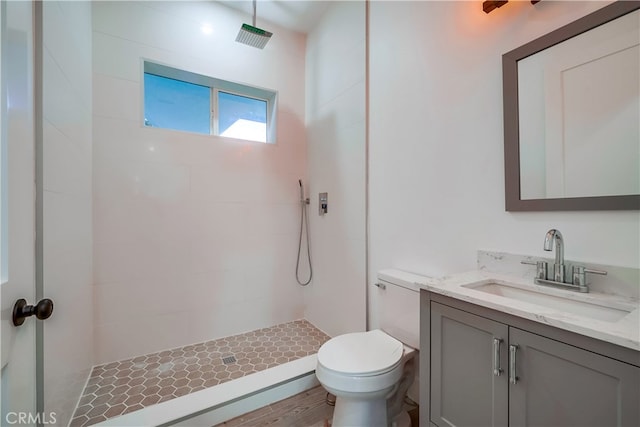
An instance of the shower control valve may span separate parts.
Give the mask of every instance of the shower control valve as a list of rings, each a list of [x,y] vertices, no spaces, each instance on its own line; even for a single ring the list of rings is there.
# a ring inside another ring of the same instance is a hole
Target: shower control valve
[[[322,192],[324,193],[319,193],[319,215],[322,216],[328,213],[328,193],[326,192]]]

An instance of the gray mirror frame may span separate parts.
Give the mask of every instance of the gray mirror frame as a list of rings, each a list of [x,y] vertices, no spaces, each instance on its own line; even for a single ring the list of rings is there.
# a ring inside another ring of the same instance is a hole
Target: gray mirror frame
[[[621,0],[606,6],[569,24],[551,32],[503,55],[502,59],[503,79],[504,156],[505,166],[505,211],[568,211],[591,210],[640,210],[640,195],[631,195],[524,200],[520,198],[519,112],[518,107],[518,72],[517,65],[518,61],[640,8],[640,1],[629,1]]]

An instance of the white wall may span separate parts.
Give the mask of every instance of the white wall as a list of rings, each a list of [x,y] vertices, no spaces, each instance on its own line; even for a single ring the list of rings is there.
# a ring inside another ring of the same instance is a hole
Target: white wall
[[[263,51],[234,42],[240,25],[252,19],[214,2],[96,2],[93,7],[94,135],[94,234],[96,355],[98,363],[224,336],[303,317],[303,296],[294,276],[298,226],[298,179],[306,176],[306,147],[304,125],[304,36],[260,21],[259,25],[275,33]],[[143,127],[141,99],[142,58],[210,76],[279,91],[277,144],[242,142],[217,137]],[[205,35],[200,29],[205,22],[213,28],[213,34]]]
[[[365,81],[365,2],[332,2],[307,40],[306,90],[307,94],[306,113],[310,191],[311,204],[309,208],[312,261],[314,274],[312,283],[305,288],[305,317],[315,325],[332,336],[344,333],[364,330],[366,325],[365,266]],[[328,192],[328,215],[318,216],[318,192]]]
[[[55,305],[53,315],[44,324],[44,339],[45,409],[56,413],[57,423],[67,425],[93,362],[92,211],[92,126],[91,7],[90,2],[60,2],[48,1],[43,3],[43,88],[44,236],[44,296],[53,300]]]
[[[379,269],[393,267],[434,276],[474,269],[477,249],[484,249],[540,256],[550,256],[542,250],[544,234],[550,228],[561,229],[566,241],[565,254],[567,259],[638,268],[640,263],[640,217],[638,212],[548,212],[510,213],[504,211],[504,193],[501,55],[535,38],[604,6],[607,2],[541,2],[533,6],[528,2],[511,2],[487,15],[482,12],[481,2],[371,2],[370,157],[371,237],[370,283]]]

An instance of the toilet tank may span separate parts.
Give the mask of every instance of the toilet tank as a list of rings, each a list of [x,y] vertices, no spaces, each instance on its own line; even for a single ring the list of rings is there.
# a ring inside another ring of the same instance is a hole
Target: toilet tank
[[[397,270],[380,270],[378,274],[378,305],[380,325],[380,329],[412,348],[419,349],[420,302],[419,287],[416,283],[424,283],[429,278]]]

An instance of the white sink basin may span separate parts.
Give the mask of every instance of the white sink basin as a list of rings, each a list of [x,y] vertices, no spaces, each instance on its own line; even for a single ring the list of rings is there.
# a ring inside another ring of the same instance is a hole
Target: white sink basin
[[[629,314],[635,308],[629,307],[628,309],[620,304],[608,304],[605,301],[601,302],[579,300],[583,295],[577,294],[565,297],[561,295],[546,293],[533,288],[530,290],[504,284],[500,283],[491,282],[489,283],[463,285],[464,287],[478,291],[540,306],[547,308],[556,309],[560,311],[597,320],[611,322],[616,322]]]

